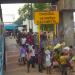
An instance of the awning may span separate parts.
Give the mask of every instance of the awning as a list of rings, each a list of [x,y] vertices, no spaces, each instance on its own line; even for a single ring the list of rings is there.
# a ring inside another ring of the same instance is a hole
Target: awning
[[[7,30],[14,30],[15,29],[17,25],[15,24],[7,24],[9,25],[4,25],[4,29]]]

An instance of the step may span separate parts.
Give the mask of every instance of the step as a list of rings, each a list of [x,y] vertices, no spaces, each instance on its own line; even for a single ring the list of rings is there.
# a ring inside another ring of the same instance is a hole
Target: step
[[[13,62],[18,61],[19,56],[17,55],[18,56],[8,57],[6,61],[8,62],[6,63],[10,63]]]
[[[21,66],[17,63],[14,64],[8,64],[6,67],[6,71],[10,71],[8,72],[13,71],[19,70],[25,66]]]
[[[19,54],[19,52],[17,51],[13,52],[6,52],[7,56]]]

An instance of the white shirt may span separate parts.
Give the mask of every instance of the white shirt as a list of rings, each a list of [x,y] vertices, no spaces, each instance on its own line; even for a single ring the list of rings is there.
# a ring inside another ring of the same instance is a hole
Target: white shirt
[[[35,51],[36,50],[32,49],[32,56],[35,56]]]
[[[28,46],[29,50],[32,50],[32,45],[30,45]]]
[[[22,44],[25,44],[26,40],[26,38],[22,38],[21,41]]]
[[[50,57],[51,59],[50,54],[49,54],[47,55],[46,56],[46,61],[50,61]]]

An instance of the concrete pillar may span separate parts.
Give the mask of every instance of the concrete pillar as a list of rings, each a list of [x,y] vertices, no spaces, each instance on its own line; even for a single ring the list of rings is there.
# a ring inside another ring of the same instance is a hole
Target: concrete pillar
[[[59,22],[58,29],[58,33],[59,39],[61,42],[64,41],[64,32],[63,28],[64,30],[63,19],[63,14],[60,10],[59,15]]]
[[[74,45],[74,27],[73,16],[73,12],[68,10],[62,12],[63,14],[63,19],[64,31],[64,41],[65,41],[67,45]]]
[[[67,9],[68,10],[69,9],[70,10],[75,9],[75,0],[59,0],[57,4],[58,9],[60,10]]]

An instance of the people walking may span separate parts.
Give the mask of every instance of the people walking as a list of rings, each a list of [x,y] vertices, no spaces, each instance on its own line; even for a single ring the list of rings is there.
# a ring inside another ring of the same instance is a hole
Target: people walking
[[[26,64],[26,50],[24,45],[23,44],[20,48],[20,59],[21,61],[20,62],[24,64]]]
[[[28,74],[30,71],[30,67],[32,63],[32,50],[28,50],[27,53],[27,70]]]
[[[43,59],[44,55],[44,48],[41,48],[38,52],[38,68],[39,72],[43,72],[43,65],[44,61],[43,63],[44,57]]]
[[[36,67],[35,66],[35,50],[33,45],[32,50],[32,68]]]
[[[47,49],[45,52],[46,58],[45,63],[46,61],[46,66],[47,74],[51,73],[51,58],[50,51]]]
[[[61,73],[61,75],[67,75],[67,62],[68,56],[63,53],[61,53],[60,60]]]

